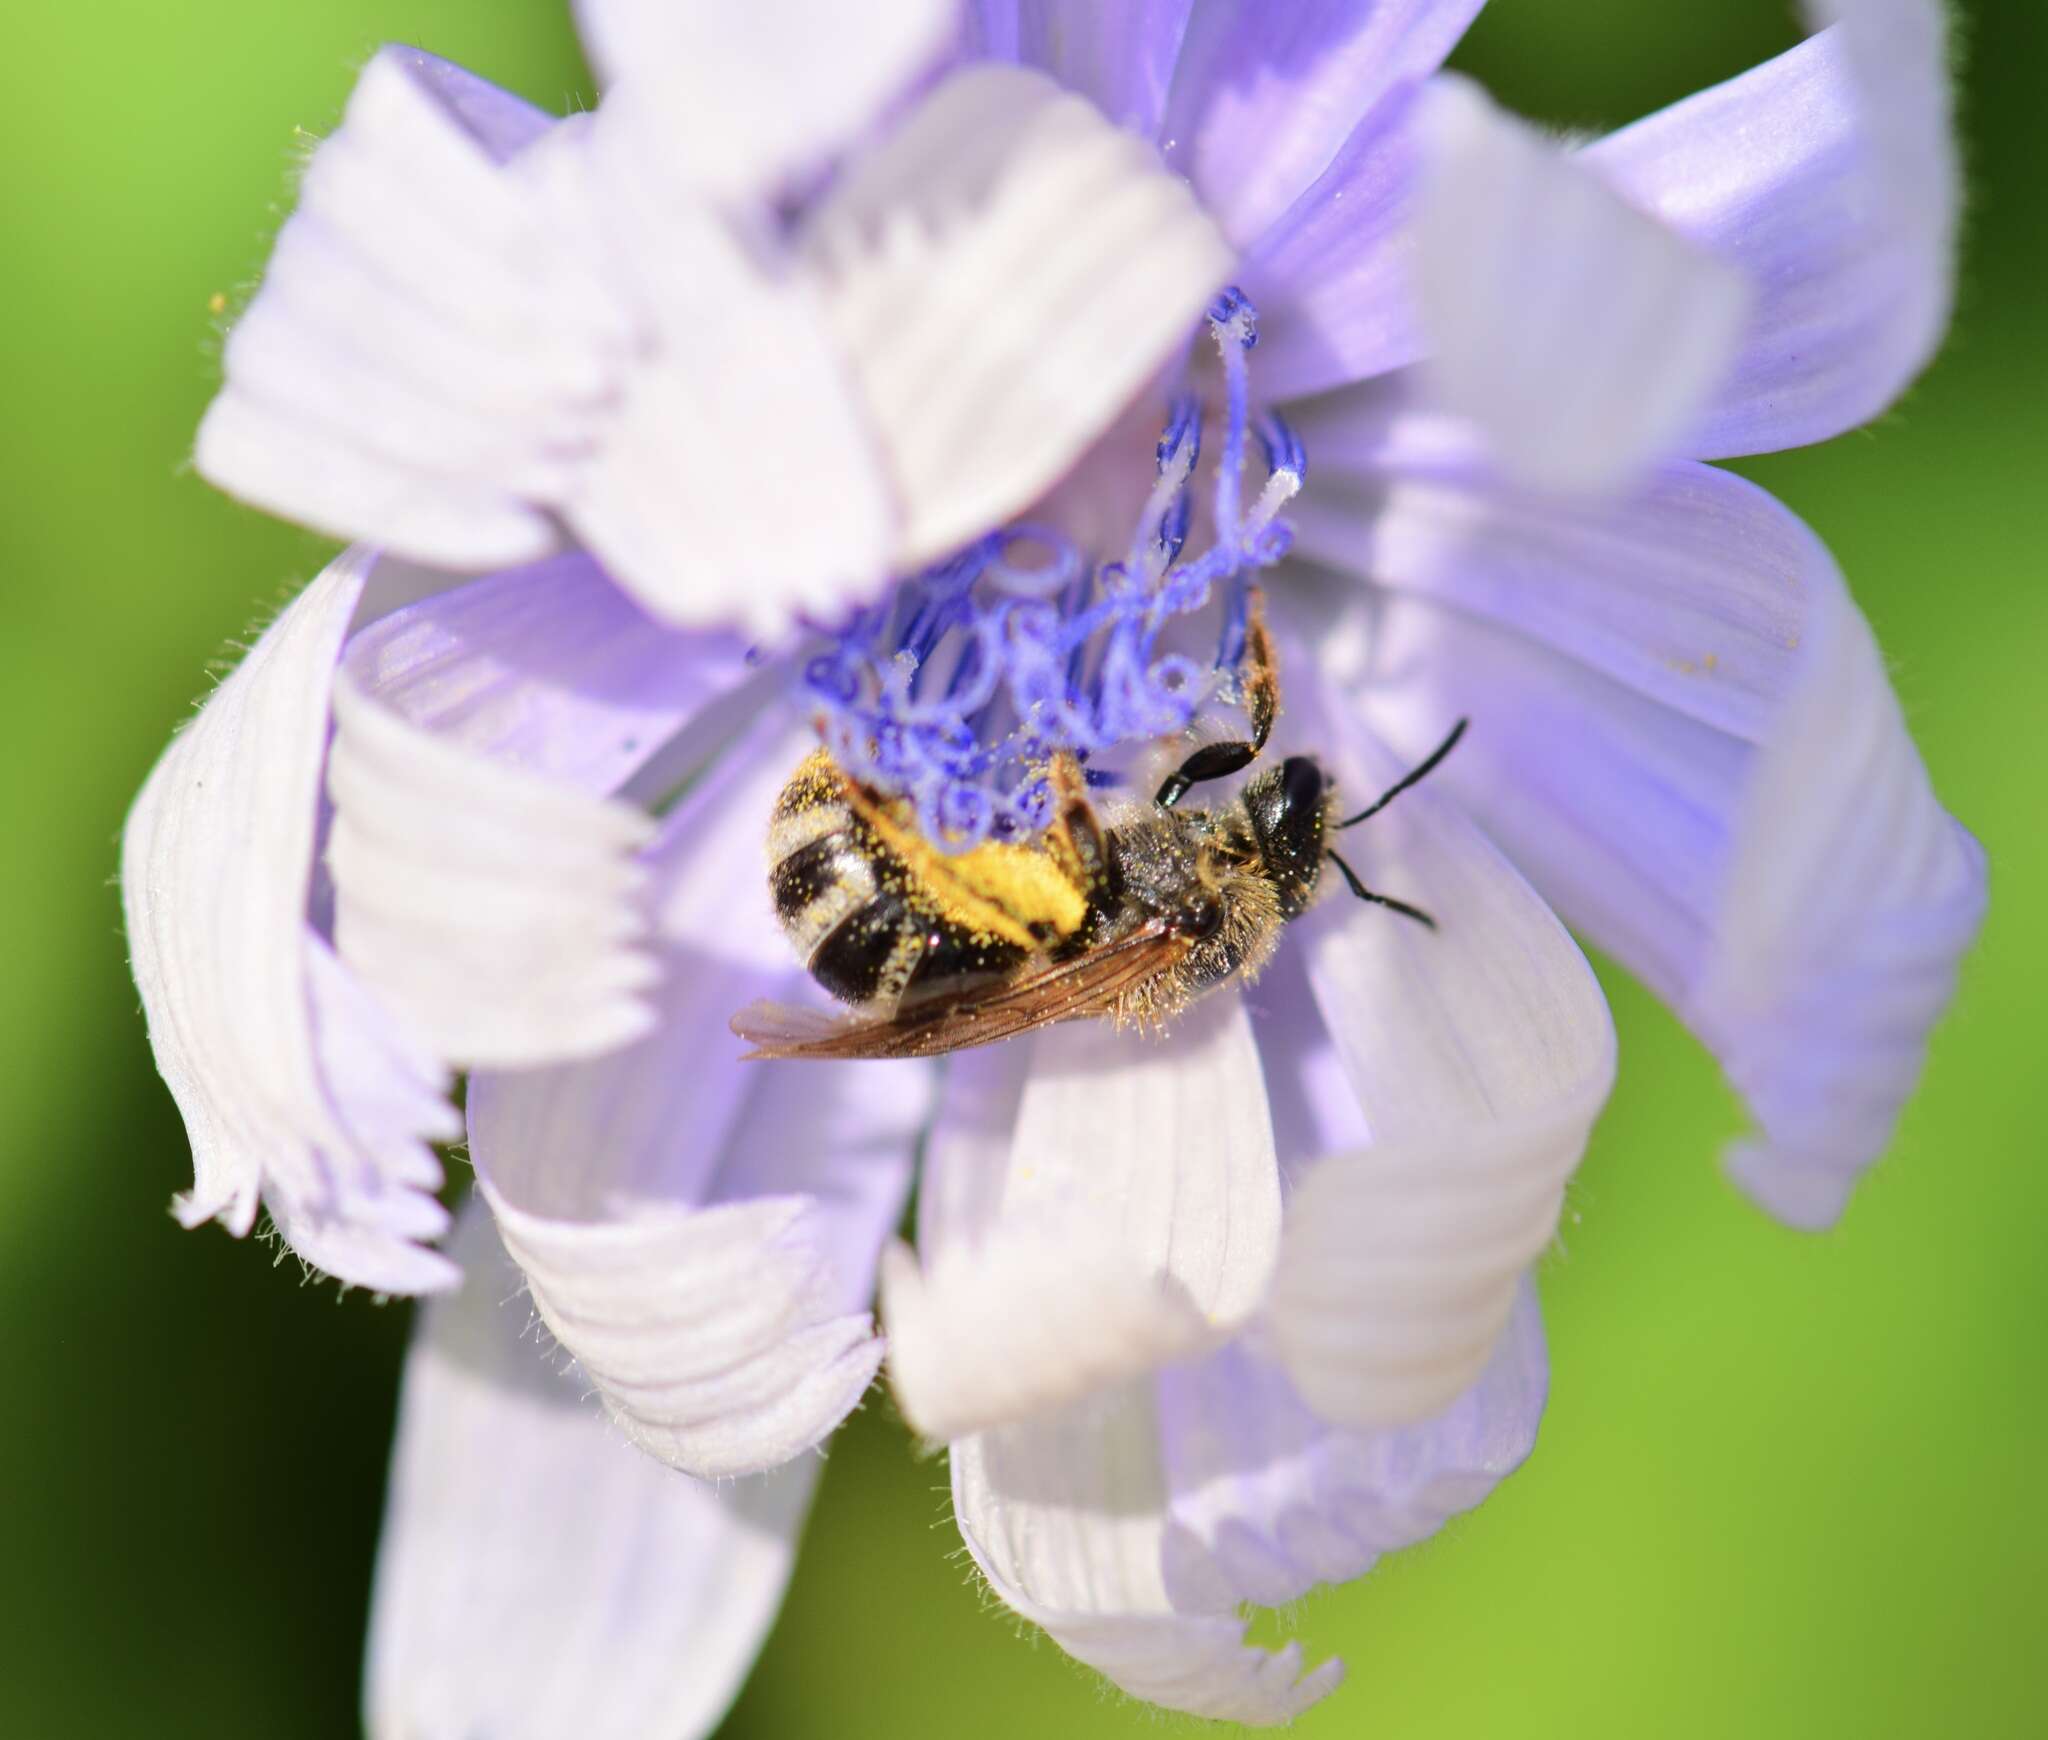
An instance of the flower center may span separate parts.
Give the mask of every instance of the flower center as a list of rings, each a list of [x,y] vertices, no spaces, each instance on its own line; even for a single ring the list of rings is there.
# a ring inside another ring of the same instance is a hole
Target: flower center
[[[1050,761],[1071,752],[1096,787],[1122,783],[1110,753],[1187,730],[1205,706],[1240,704],[1252,575],[1284,557],[1292,535],[1278,513],[1303,485],[1307,459],[1298,438],[1276,414],[1252,415],[1248,355],[1257,341],[1256,312],[1240,290],[1219,294],[1207,317],[1222,363],[1221,438],[1212,473],[1208,548],[1187,556],[1204,428],[1214,413],[1191,391],[1175,396],[1156,447],[1156,475],[1126,548],[1110,556],[1085,551],[1049,526],[1022,522],[991,533],[945,562],[900,582],[879,604],[857,611],[804,670],[802,684],[829,750],[851,776],[912,803],[925,836],[949,852],[1033,836],[1051,820]],[[1243,501],[1246,448],[1255,434],[1263,450],[1266,480],[1248,510]]]

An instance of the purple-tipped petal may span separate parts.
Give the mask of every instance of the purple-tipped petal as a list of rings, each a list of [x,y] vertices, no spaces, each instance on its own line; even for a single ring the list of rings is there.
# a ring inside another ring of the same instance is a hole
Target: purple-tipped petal
[[[1272,1607],[1294,1600],[1318,1585],[1362,1577],[1381,1555],[1426,1539],[1454,1515],[1473,1509],[1525,1460],[1533,1447],[1547,1392],[1547,1360],[1534,1286],[1526,1277],[1518,1289],[1514,1313],[1479,1380],[1440,1414],[1412,1426],[1375,1432],[1344,1431],[1317,1418],[1279,1368],[1242,1343],[1161,1375],[1161,1412],[1174,1527],[1167,1544],[1179,1577],[1192,1582],[1222,1580],[1237,1598]]]
[[[978,0],[968,7],[968,53],[1038,67],[1095,105],[1111,122],[1149,139],[1157,134],[1193,0],[1127,0],[1115,6],[1102,6],[1098,0]]]
[[[1358,1428],[1408,1424],[1435,1416],[1480,1377],[1509,1321],[1519,1280],[1553,1235],[1568,1180],[1613,1080],[1615,1038],[1592,970],[1543,902],[1433,785],[1413,791],[1338,843],[1368,888],[1427,908],[1436,928],[1352,898],[1337,885],[1317,912],[1298,922],[1309,980],[1371,1133],[1368,1146],[1332,1154],[1302,1171],[1286,1202],[1286,1228],[1265,1321],[1272,1349],[1303,1396],[1322,1418]],[[1407,766],[1312,692],[1299,701],[1349,805],[1389,787]]]
[[[1170,1494],[1151,1384],[1137,1382],[1038,1422],[1003,1427],[958,1442],[951,1449],[954,1512],[966,1545],[993,1592],[1016,1613],[1042,1627],[1061,1648],[1136,1697],[1190,1714],[1258,1726],[1287,1723],[1335,1687],[1343,1676],[1341,1662],[1327,1661],[1305,1675],[1298,1642],[1270,1652],[1249,1645],[1230,1590],[1218,1580],[1193,1586],[1175,1574],[1167,1549]]]
[[[928,1155],[916,1259],[899,1247],[885,1265],[883,1303],[891,1344],[890,1380],[908,1420],[937,1440],[1038,1413],[1209,1345],[1257,1309],[1271,1275],[1279,1238],[1279,1191],[1256,1046],[1240,998],[1223,994],[1187,1012],[1165,1038],[1076,1023],[956,1064]]]
[[[1815,11],[1842,24],[1753,71],[1662,111],[1585,150],[1580,158],[1625,195],[1747,274],[1760,291],[1731,377],[1686,440],[1685,451],[1705,458],[1771,451],[1826,439],[1880,414],[1923,368],[1946,330],[1952,291],[1958,189],[1941,10],[1925,0],[1839,0]]]
[[[786,992],[795,973],[761,883],[761,832],[776,791],[802,753],[803,731],[772,718],[747,735],[675,812],[652,856],[663,970],[656,1029],[638,1045],[586,1063],[476,1076],[468,1108],[478,1176],[544,1322],[582,1367],[629,1439],[665,1463],[708,1478],[769,1468],[817,1443],[861,1397],[883,1355],[867,1311],[878,1250],[900,1211],[929,1080],[916,1066],[742,1064],[726,1021],[756,995]]]
[[[879,147],[853,162],[805,221],[803,245],[904,515],[898,557],[910,563],[946,554],[1026,507],[1061,476],[1176,350],[1230,268],[1230,253],[1181,180],[1161,167],[1158,154],[1034,71],[984,63],[955,72]]]
[[[1297,524],[1301,550],[1387,587],[1368,631],[1361,611],[1351,646],[1326,640],[1328,660],[1353,667],[1353,698],[1405,753],[1419,754],[1462,712],[1474,725],[1442,776],[1573,925],[1644,977],[1721,1058],[1762,1129],[1729,1157],[1741,1183],[1783,1219],[1818,1227],[1838,1216],[1856,1176],[1883,1151],[1984,906],[1983,855],[1934,798],[1871,637],[1830,556],[1808,528],[1756,486],[1707,466],[1667,466],[1642,493],[1606,511],[1504,496],[1443,432],[1398,421],[1351,430],[1349,481],[1340,421],[1318,449],[1326,488]]]
[[[601,1411],[582,1376],[534,1333],[531,1306],[480,1202],[471,1204],[452,1242],[469,1275],[463,1292],[426,1313],[407,1363],[371,1622],[365,1715],[374,1740],[646,1740],[694,1740],[715,1730],[774,1619],[820,1462],[806,1457],[761,1478],[712,1486],[678,1475],[635,1452]]]
[[[424,1291],[453,1284],[455,1267],[423,1247],[445,1224],[434,1198],[441,1172],[427,1144],[460,1128],[443,1098],[445,1075],[306,924],[334,666],[373,557],[355,550],[338,559],[289,606],[165,752],[134,804],[124,834],[122,877],[131,959],[158,1064],[180,1108],[193,1146],[195,1184],[176,1206],[186,1226],[217,1218],[238,1236],[247,1233],[262,1202],[302,1253],[345,1280],[386,1291]]]
[[[1424,377],[1440,406],[1480,428],[1506,471],[1528,485],[1560,493],[1611,492],[1674,452],[1728,374],[1754,296],[1743,274],[1621,199],[1582,163],[1494,107],[1473,84],[1445,77],[1428,92],[1418,119],[1424,178],[1416,200],[1415,287],[1431,342]]]
[[[1187,176],[1234,245],[1249,248],[1329,166],[1345,142],[1389,91],[1433,74],[1480,10],[1483,0],[1301,0],[1280,7],[1262,0],[1199,0],[1189,20],[1159,137],[1169,162]]]
[[[593,65],[607,84],[605,103],[629,113],[638,148],[656,157],[678,183],[733,201],[766,197],[795,175],[817,166],[871,124],[885,107],[945,46],[957,23],[955,0],[750,0],[738,6],[721,0],[577,0],[575,11]]]
[[[555,117],[451,61],[415,48],[395,45],[383,51],[432,92],[458,122],[496,162],[505,163],[543,136],[555,124]]]

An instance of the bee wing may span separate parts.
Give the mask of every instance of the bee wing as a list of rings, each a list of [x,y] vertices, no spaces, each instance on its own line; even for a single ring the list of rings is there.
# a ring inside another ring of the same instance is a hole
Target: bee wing
[[[1191,946],[1185,937],[1156,921],[1071,960],[1045,965],[1020,976],[953,993],[935,995],[884,1018],[844,1015],[763,1002],[748,1005],[731,1019],[732,1031],[755,1046],[748,1057],[869,1058],[927,1057],[988,1044],[1061,1021],[1109,1014],[1124,993],[1178,964]]]

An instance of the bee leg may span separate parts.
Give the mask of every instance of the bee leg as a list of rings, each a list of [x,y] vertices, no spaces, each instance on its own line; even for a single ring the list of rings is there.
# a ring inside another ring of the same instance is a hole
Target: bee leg
[[[1072,754],[1062,752],[1053,759],[1050,774],[1056,808],[1046,836],[1047,849],[1071,881],[1093,900],[1104,894],[1110,875],[1110,856],[1099,821],[1088,799],[1085,776]]]
[[[1368,890],[1346,860],[1333,851],[1327,855],[1337,866],[1353,894],[1362,901],[1383,906],[1421,923],[1432,930],[1436,929],[1436,922],[1428,913],[1403,901]]]
[[[1241,683],[1244,705],[1251,727],[1251,738],[1207,744],[1193,752],[1161,786],[1154,800],[1159,807],[1173,808],[1193,785],[1231,775],[1249,765],[1266,747],[1278,710],[1277,662],[1265,619],[1262,593],[1255,586],[1251,591]]]

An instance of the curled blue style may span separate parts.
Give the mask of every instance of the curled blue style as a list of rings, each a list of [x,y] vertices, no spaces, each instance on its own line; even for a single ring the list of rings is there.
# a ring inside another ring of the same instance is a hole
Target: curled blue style
[[[1033,837],[1052,820],[1049,763],[1063,750],[1085,765],[1113,750],[1184,731],[1211,700],[1234,701],[1246,645],[1251,575],[1282,557],[1292,539],[1277,513],[1306,477],[1300,439],[1275,415],[1252,419],[1246,354],[1256,342],[1256,313],[1235,287],[1214,300],[1208,322],[1222,362],[1224,404],[1211,507],[1215,542],[1198,556],[1182,560],[1194,521],[1192,483],[1202,450],[1205,408],[1191,392],[1175,396],[1156,446],[1157,478],[1121,560],[1097,560],[1050,527],[1025,523],[1000,530],[896,586],[887,599],[853,613],[801,674],[826,746],[852,777],[911,803],[925,835],[947,852]],[[1217,601],[1223,622],[1211,663],[1160,645],[1166,631]],[[1243,504],[1243,468],[1250,434],[1256,434],[1268,469],[1265,486],[1248,510]],[[1091,784],[1109,783],[1105,770],[1089,768]]]

